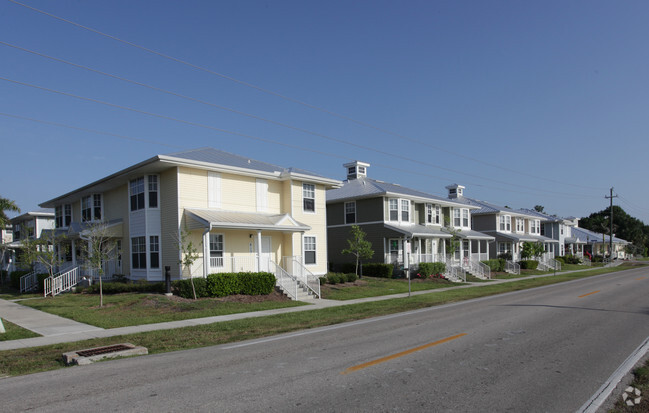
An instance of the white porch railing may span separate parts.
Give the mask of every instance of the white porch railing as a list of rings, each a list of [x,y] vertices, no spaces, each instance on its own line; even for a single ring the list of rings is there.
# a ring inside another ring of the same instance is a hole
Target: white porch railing
[[[44,280],[44,296],[52,295],[53,296],[70,289],[80,281],[80,272],[79,267],[74,267],[74,268],[66,272],[49,277]]]
[[[37,273],[34,271],[24,275],[20,279],[20,292],[22,293],[36,289],[38,286],[38,280]]]
[[[481,279],[491,279],[491,270],[489,266],[485,264],[478,260],[471,259],[465,261],[465,265],[462,267],[466,268],[464,269],[474,276]]]
[[[586,266],[592,266],[592,262],[590,258],[588,256],[584,255],[582,258],[582,264]]]
[[[520,266],[518,263],[511,261],[507,260],[505,264],[505,272],[510,273],[516,275],[520,275]]]
[[[457,265],[448,265],[447,263],[445,277],[452,281],[461,282],[466,282],[466,272],[461,266]]]
[[[283,267],[298,281],[312,292],[317,298],[321,298],[320,285],[320,279],[316,276],[302,264],[300,256],[288,256],[283,258]]]
[[[225,257],[210,257],[209,262],[209,273],[236,272],[259,272],[259,262],[257,254],[246,255]],[[272,272],[272,268],[267,264],[272,260],[265,260],[262,264],[262,271],[267,271]]]
[[[274,262],[270,260],[271,271],[275,274],[276,280],[276,285],[282,289],[288,296],[294,300],[297,300],[299,286],[295,279],[290,275],[281,267]]]

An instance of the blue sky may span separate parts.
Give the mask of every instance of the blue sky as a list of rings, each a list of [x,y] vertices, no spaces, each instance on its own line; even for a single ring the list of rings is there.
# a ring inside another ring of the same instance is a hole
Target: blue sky
[[[38,204],[158,154],[208,146],[287,167],[305,168],[332,178],[344,179],[343,163],[356,159],[370,163],[369,176],[442,196],[450,183],[464,184],[466,196],[516,208],[544,205],[546,212],[563,216],[585,216],[608,207],[609,187],[615,187],[616,203],[632,215],[649,224],[647,165],[649,118],[649,1],[569,1],[354,1],[122,1],[23,0],[23,6],[8,0],[0,0],[0,131],[3,172],[0,176],[0,196],[15,200],[24,212],[38,208]],[[78,67],[81,66],[177,94],[173,95]],[[146,49],[177,59],[171,60]]]

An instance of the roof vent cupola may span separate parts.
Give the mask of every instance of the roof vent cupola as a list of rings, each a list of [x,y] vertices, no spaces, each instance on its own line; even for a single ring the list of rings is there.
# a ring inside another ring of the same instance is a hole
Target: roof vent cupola
[[[448,191],[448,198],[453,199],[455,199],[463,197],[463,194],[465,187],[461,185],[455,184],[453,184],[445,187]]]
[[[350,180],[356,179],[360,177],[367,177],[367,169],[371,164],[359,161],[355,161],[353,162],[347,163],[343,165],[347,171],[347,179]]]

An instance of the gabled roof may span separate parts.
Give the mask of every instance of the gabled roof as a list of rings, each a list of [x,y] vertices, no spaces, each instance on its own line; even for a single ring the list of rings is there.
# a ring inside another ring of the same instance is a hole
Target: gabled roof
[[[58,197],[42,203],[41,207],[53,207],[58,204],[72,201],[80,197],[112,189],[144,174],[152,174],[159,173],[173,166],[184,166],[206,170],[224,172],[277,180],[287,180],[294,179],[314,183],[324,184],[328,188],[334,188],[341,185],[341,181],[324,177],[305,170],[293,168],[285,168],[211,148],[201,148],[163,155],[158,155]]]
[[[533,215],[528,213],[527,213],[522,210],[516,210],[502,206],[496,205],[488,202],[482,201],[475,199],[463,196],[455,199],[453,201],[463,202],[467,204],[479,208],[471,212],[472,215],[483,215],[492,214],[505,213],[509,215],[529,217],[537,217]]]
[[[327,203],[363,198],[368,198],[382,196],[400,196],[424,202],[428,202],[440,204],[446,206],[463,206],[465,205],[451,200],[399,185],[385,182],[365,177],[358,177],[360,178],[344,181],[342,187],[326,191]]]
[[[551,215],[541,212],[539,212],[533,209],[527,209],[523,208],[518,210],[529,215],[534,216],[548,222],[558,222],[569,223],[571,222],[576,218],[570,217],[565,218]]]
[[[185,209],[185,214],[194,224],[190,225],[190,229],[201,228],[245,229],[254,230],[273,230],[285,232],[292,232],[309,231],[311,227],[295,220],[288,214],[272,214],[245,212],[226,211],[215,209],[200,209]]]
[[[10,219],[10,223],[17,223],[25,220],[39,217],[46,218],[54,218],[55,216],[54,210],[50,208],[43,208],[35,211],[30,211],[14,217]]]
[[[607,235],[599,233],[583,228],[577,227],[573,227],[571,230],[573,236],[579,238],[579,239],[588,243],[601,243],[603,238],[605,243],[609,243],[611,238]],[[625,240],[613,236],[613,242],[615,243],[628,244],[629,242]]]

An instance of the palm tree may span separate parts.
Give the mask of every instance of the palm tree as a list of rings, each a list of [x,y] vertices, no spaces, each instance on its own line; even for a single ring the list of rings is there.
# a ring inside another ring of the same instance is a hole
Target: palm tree
[[[4,198],[0,197],[0,228],[3,228],[9,223],[9,219],[5,213],[5,211],[9,211],[20,212],[20,208],[19,208],[14,201]]]

